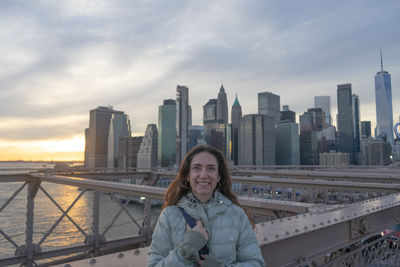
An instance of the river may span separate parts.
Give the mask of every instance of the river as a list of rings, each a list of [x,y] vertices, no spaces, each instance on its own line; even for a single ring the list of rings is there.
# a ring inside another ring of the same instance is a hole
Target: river
[[[7,205],[0,213],[0,229],[10,237],[19,246],[25,244],[27,190],[26,186],[17,196],[14,200]],[[40,189],[35,199],[34,220],[34,233],[33,237],[34,243],[38,243],[47,232],[62,214],[62,213]],[[42,250],[82,243],[85,237],[65,216],[41,246]],[[86,191],[68,214],[89,236],[91,232],[93,201],[93,191]],[[75,187],[44,182],[41,185],[56,201],[65,211],[76,198],[82,191]],[[138,228],[124,211],[117,220],[114,225],[106,234],[106,240],[110,240],[137,234]],[[119,209],[118,203],[114,202],[108,194],[101,194],[100,210],[100,229],[102,233],[110,223]],[[0,162],[0,175],[19,173],[29,171],[26,169],[32,169],[51,168],[52,166],[48,164],[38,163],[10,163]],[[13,183],[0,183],[0,209],[15,191],[24,184],[20,182]],[[0,258],[8,257],[14,255],[15,248],[4,236],[0,234]],[[144,214],[143,211],[143,205],[130,203],[127,208],[140,226],[142,223]],[[152,224],[156,220],[160,212],[160,207],[154,207],[151,211]]]

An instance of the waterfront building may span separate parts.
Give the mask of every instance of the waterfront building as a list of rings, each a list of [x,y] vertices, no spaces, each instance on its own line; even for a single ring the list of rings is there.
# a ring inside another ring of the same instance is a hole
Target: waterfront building
[[[143,139],[143,136],[137,136],[133,137],[121,137],[119,141],[119,147],[118,164],[118,168],[136,168],[137,166],[137,155],[141,144]]]
[[[337,118],[338,142],[338,152],[349,153],[351,163],[354,163],[353,159],[354,145],[353,117],[352,92],[351,83],[347,84],[343,84],[337,85],[337,92],[338,114]]]
[[[371,121],[361,121],[361,136],[362,138],[366,138],[371,137]]]
[[[157,163],[158,137],[158,133],[157,128],[155,124],[148,124],[146,130],[145,135],[142,140],[139,150],[137,154],[137,169],[142,170],[149,170],[153,168],[157,167]]]
[[[299,131],[299,126],[297,123],[287,122],[280,122],[275,126],[275,130],[276,158],[276,165],[300,165],[300,154]]]
[[[280,111],[280,121],[283,122],[287,122],[296,123],[296,113],[293,111],[289,110],[289,106],[287,105],[283,105],[283,109],[284,110]]]
[[[231,111],[231,141],[231,159],[233,160],[234,164],[234,165],[238,165],[239,149],[239,133],[240,123],[242,116],[242,110],[236,94],[235,100],[232,106]]]
[[[280,119],[280,96],[274,94],[270,92],[260,92],[262,93],[258,93],[258,114],[259,114],[271,116],[274,118],[275,125]]]
[[[158,122],[158,164],[162,167],[170,167],[174,165],[176,161],[176,101],[172,99],[168,99],[163,101],[163,105],[159,105]]]
[[[194,125],[189,127],[189,150],[198,145],[204,144],[208,144],[207,143],[205,139],[205,130],[204,126],[196,125]]]
[[[321,108],[325,113],[325,121],[327,125],[331,125],[332,124],[331,109],[331,101],[330,96],[314,96],[314,107],[317,108]]]
[[[326,153],[320,153],[319,156],[319,161],[321,166],[325,166],[330,167],[335,166],[339,167],[343,167],[348,166],[350,161],[349,158],[349,153],[336,152],[332,152],[328,153],[324,152]]]
[[[188,87],[178,85],[177,88],[176,113],[176,164],[179,166],[182,160],[188,151],[189,144],[188,131],[189,127],[191,124],[191,108],[189,105],[189,91]]]
[[[100,106],[90,111],[89,127],[86,136],[86,155],[85,168],[106,168],[108,165],[108,158],[115,159],[115,155],[118,155],[118,146],[119,138],[125,136],[130,136],[130,123],[128,117],[124,112],[115,110],[110,106],[105,107]],[[112,136],[109,140],[110,128],[112,124]],[[108,151],[109,147],[113,147],[113,151],[110,151],[110,157]]]
[[[381,69],[375,76],[375,89],[376,111],[376,133],[375,137],[380,136],[384,138],[393,146],[394,142],[393,133],[393,120],[392,101],[391,78],[390,74],[386,71],[383,70],[383,66],[382,53],[381,54]]]
[[[271,116],[259,114],[244,115],[241,121],[239,131],[239,165],[276,165],[275,154],[275,132],[274,128],[275,119]]]

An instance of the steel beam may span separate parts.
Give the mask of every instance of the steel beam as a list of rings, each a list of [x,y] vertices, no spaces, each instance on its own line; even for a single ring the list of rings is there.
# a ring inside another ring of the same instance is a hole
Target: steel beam
[[[259,177],[261,176],[253,177],[240,177],[236,176],[232,178],[232,182],[236,182],[244,184],[255,185],[265,185],[263,186],[272,185],[279,186],[287,188],[300,188],[298,189],[307,188],[330,189],[355,191],[362,192],[374,192],[393,193],[400,192],[400,184],[374,183],[358,182],[336,181],[309,180],[303,180],[283,178],[277,178]]]
[[[257,236],[259,241],[263,256],[269,266],[288,266],[307,265],[313,260],[326,255],[339,249],[355,243],[381,232],[382,230],[400,223],[400,194],[394,194],[374,199],[352,204],[331,210],[318,210],[314,212],[284,219],[257,224]]]
[[[382,172],[378,173],[374,173],[370,169],[363,172],[329,171],[321,171],[313,170],[315,171],[295,170],[236,170],[232,173],[235,175],[247,176],[267,176],[273,178],[287,178],[313,180],[327,180],[350,181],[364,182],[393,183],[400,183],[400,168],[397,173],[386,173]]]

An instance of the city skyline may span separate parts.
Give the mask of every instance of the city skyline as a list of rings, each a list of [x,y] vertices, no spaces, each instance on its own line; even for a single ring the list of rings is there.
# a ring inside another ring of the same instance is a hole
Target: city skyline
[[[130,116],[133,135],[143,135],[148,124],[157,123],[158,107],[166,99],[176,99],[176,85],[183,85],[189,88],[189,104],[192,108],[193,125],[202,125],[202,106],[217,95],[222,83],[227,95],[228,115],[237,94],[244,115],[257,113],[257,93],[270,92],[280,96],[281,105],[288,105],[298,116],[314,105],[314,96],[331,96],[331,114],[335,126],[337,110],[336,88],[338,84],[352,83],[352,92],[359,96],[361,121],[372,121],[372,132],[376,124],[374,85],[374,77],[380,69],[380,47],[383,53],[383,69],[391,74],[393,106],[393,123],[398,122],[400,113],[400,52],[400,35],[398,14],[400,3],[396,1],[361,1],[322,3],[311,1],[302,2],[290,1],[286,3],[226,1],[219,2],[171,1],[168,5],[154,2],[113,4],[105,1],[66,1],[62,3],[5,1],[0,4],[2,51],[0,74],[0,160],[57,160],[84,159],[84,130],[89,126],[89,110],[108,104]]]

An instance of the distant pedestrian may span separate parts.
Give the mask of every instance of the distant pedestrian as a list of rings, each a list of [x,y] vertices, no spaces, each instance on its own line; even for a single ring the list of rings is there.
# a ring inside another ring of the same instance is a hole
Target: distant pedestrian
[[[163,209],[156,226],[148,257],[148,266],[169,266],[173,267],[186,266],[231,266],[240,263],[244,266],[265,266],[254,231],[254,222],[247,212],[241,207],[232,189],[230,174],[223,154],[211,146],[203,145],[196,146],[185,156],[178,175],[167,189]]]

